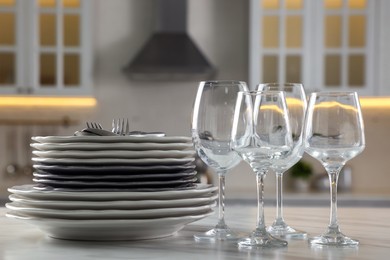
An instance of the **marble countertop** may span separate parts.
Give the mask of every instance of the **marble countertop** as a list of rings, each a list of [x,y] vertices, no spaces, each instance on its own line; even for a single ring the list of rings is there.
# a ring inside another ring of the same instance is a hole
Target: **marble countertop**
[[[151,259],[249,259],[253,258],[272,259],[388,259],[390,252],[390,208],[360,207],[338,207],[339,223],[343,232],[352,238],[360,240],[360,244],[357,248],[317,247],[310,247],[307,240],[289,240],[287,248],[245,251],[239,250],[235,243],[222,242],[214,244],[201,243],[193,241],[193,234],[205,231],[216,223],[217,214],[189,225],[175,235],[170,237],[160,239],[137,241],[103,242],[69,241],[50,238],[33,226],[23,222],[5,217],[6,208],[0,208],[0,259],[6,260],[35,259]],[[328,224],[329,214],[329,207],[286,207],[284,213],[286,221],[292,226],[306,231],[311,235],[316,235],[323,232]],[[256,219],[256,205],[236,205],[226,206],[226,222],[233,229],[240,232],[248,233],[254,228]],[[271,225],[275,212],[275,208],[266,206],[266,223]]]
[[[360,193],[344,192],[338,192],[338,205],[342,207],[386,207],[390,208],[390,194],[373,194],[368,193],[364,194]],[[330,207],[330,194],[328,190],[323,192],[284,192],[283,197],[283,202],[285,206],[304,207]],[[226,196],[227,202],[233,204],[243,204],[254,205],[256,202],[256,198],[255,194],[246,192],[229,192]],[[268,193],[264,197],[267,206],[275,206],[276,202],[276,198],[275,193]]]

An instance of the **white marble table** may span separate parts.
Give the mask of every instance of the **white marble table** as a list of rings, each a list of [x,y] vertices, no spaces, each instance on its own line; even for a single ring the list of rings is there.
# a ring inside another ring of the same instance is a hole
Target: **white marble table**
[[[0,259],[7,260],[32,259],[74,259],[178,259],[273,259],[390,259],[390,208],[339,208],[339,221],[342,231],[351,237],[360,240],[360,245],[355,248],[311,248],[306,240],[289,240],[288,248],[246,251],[239,250],[236,244],[228,243],[207,244],[194,242],[193,233],[204,231],[216,223],[216,215],[191,224],[175,235],[167,238],[141,241],[99,242],[68,241],[49,238],[39,230],[28,224],[13,219],[9,219],[4,216],[6,209],[0,208]],[[310,207],[287,207],[285,211],[285,218],[290,225],[306,231],[311,235],[316,235],[325,230],[329,216],[329,209],[325,207],[318,208]],[[226,221],[235,230],[249,232],[254,228],[256,211],[255,206],[226,205]],[[266,207],[266,214],[267,225],[271,223],[274,215],[274,207]]]

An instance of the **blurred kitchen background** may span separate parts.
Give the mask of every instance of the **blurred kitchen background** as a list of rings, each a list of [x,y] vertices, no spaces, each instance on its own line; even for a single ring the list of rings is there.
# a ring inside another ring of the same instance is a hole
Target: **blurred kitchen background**
[[[357,90],[362,99],[367,147],[363,153],[349,162],[341,182],[340,190],[349,195],[359,197],[390,198],[389,136],[390,122],[390,37],[389,17],[390,1],[380,0],[167,0],[0,0],[0,197],[7,197],[6,188],[18,184],[31,182],[31,162],[30,137],[36,135],[71,135],[85,126],[85,120],[98,122],[109,129],[113,118],[129,118],[132,130],[163,131],[170,135],[190,136],[190,119],[198,81],[209,79],[234,79],[247,81],[252,89],[259,82],[303,82],[308,93],[315,90]],[[320,164],[306,156],[297,170],[308,172],[307,187],[296,181],[300,174],[285,174],[286,190],[294,194],[329,194],[326,189],[327,179],[323,179],[324,170]],[[227,176],[227,196],[255,196],[255,176],[246,163],[242,163]],[[274,197],[275,185],[274,176],[271,172],[266,179],[266,193]],[[162,42],[151,43],[151,38]]]

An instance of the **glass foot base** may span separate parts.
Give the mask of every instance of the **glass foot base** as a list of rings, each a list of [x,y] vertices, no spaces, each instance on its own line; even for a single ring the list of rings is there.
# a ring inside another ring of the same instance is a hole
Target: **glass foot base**
[[[307,233],[305,231],[297,230],[291,227],[284,223],[282,224],[273,225],[269,227],[268,227],[267,231],[272,235],[277,237],[291,239],[304,239],[307,237]]]
[[[240,238],[238,234],[234,232],[229,228],[218,228],[216,227],[204,233],[194,235],[194,239],[199,242],[206,241],[206,242],[225,241],[232,241],[237,240]]]
[[[261,248],[284,247],[288,245],[287,241],[282,240],[275,237],[274,237],[266,231],[256,231],[258,230],[254,231],[250,237],[244,238],[238,241],[238,246],[241,248],[246,248],[250,249]]]
[[[313,245],[320,245],[339,246],[356,246],[360,243],[358,242],[360,241],[349,238],[339,231],[333,232],[330,230],[324,234],[320,236],[314,237],[309,239],[309,243]]]

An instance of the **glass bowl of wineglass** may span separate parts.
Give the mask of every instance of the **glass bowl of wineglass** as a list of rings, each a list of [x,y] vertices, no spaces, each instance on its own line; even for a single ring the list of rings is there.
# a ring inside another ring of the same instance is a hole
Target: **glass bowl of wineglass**
[[[226,224],[224,217],[225,205],[224,201],[225,197],[225,176],[228,171],[240,163],[241,157],[231,149],[231,132],[234,114],[235,105],[238,92],[248,90],[247,83],[240,81],[224,80],[222,81],[204,81],[199,83],[198,89],[194,104],[192,119],[192,136],[195,148],[200,158],[210,167],[215,170],[218,176],[219,197],[218,200],[218,222],[216,226],[210,230],[204,233],[194,235],[196,241],[208,241],[212,242],[224,240],[237,240],[238,234],[230,229]]]
[[[241,92],[238,94],[232,131],[232,147],[250,166],[256,175],[257,191],[257,224],[255,229],[249,236],[238,241],[239,248],[250,248],[248,249],[271,247],[280,247],[287,246],[287,242],[271,235],[266,229],[264,214],[264,204],[263,200],[264,186],[264,179],[268,171],[272,165],[281,163],[291,151],[293,146],[293,141],[288,116],[288,112],[284,93],[280,91],[257,91],[253,92]]]
[[[277,164],[273,164],[271,167],[275,173],[276,177],[276,217],[272,225],[268,227],[268,231],[273,235],[285,238],[305,238],[308,234],[304,231],[298,230],[288,225],[285,221],[283,215],[283,174],[301,159],[304,152],[303,139],[304,122],[307,105],[305,90],[302,84],[296,83],[265,83],[263,84],[259,84],[257,88],[258,91],[283,91],[285,95],[288,111],[288,115],[292,133],[293,141],[293,148],[289,154],[284,160]]]
[[[326,231],[322,235],[308,239],[312,245],[356,246],[359,242],[344,235],[340,230],[337,218],[337,185],[339,174],[345,163],[359,154],[364,150],[365,146],[364,125],[358,96],[356,92],[320,92],[311,94],[309,101],[305,124],[304,143],[306,152],[320,162],[326,170],[329,175],[331,199],[330,222]]]

